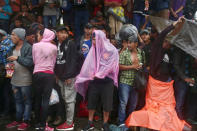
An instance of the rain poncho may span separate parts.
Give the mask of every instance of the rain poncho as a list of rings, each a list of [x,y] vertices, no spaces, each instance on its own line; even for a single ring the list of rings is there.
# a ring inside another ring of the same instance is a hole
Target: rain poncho
[[[126,121],[126,124],[128,127],[133,126],[138,126],[156,130],[163,131],[182,131],[183,128],[185,123],[184,121],[179,119],[175,110],[175,106],[176,104],[174,96],[173,81],[169,82],[162,82],[153,78],[154,77],[149,76],[149,81],[147,86],[146,97],[146,104],[144,108],[142,110],[136,111],[131,114],[130,115]]]
[[[96,46],[92,45],[92,46],[85,60],[80,73],[77,77],[76,80],[75,85],[76,91],[84,97],[85,97],[88,86],[88,81],[95,79],[93,78],[98,78],[103,79],[106,77],[107,77],[111,78],[114,82],[114,85],[118,86],[118,81],[119,61],[119,55],[117,50],[109,41],[106,37],[106,36],[103,32],[99,30],[94,30],[96,41]]]
[[[121,40],[128,40],[128,38],[132,36],[134,38],[132,39],[137,39],[138,37],[138,31],[136,27],[134,25],[130,24],[125,24],[127,25],[123,25],[119,32],[119,36]]]
[[[169,35],[165,38],[172,44],[180,48],[187,53],[196,58],[197,58],[197,36],[196,38],[197,30],[197,23],[186,19],[182,27],[181,25],[178,30],[177,28],[175,31],[176,32],[169,33]],[[173,23],[173,21],[167,20],[157,17],[150,16],[150,20],[151,22],[156,28],[159,33],[163,30],[168,26]]]
[[[138,30],[137,29],[134,25],[130,24],[126,24],[122,26],[120,30],[116,35],[115,38],[118,44],[120,45],[122,42],[122,40],[128,40],[130,36],[130,39],[134,40],[132,41],[137,41],[138,37],[137,33],[138,35]]]

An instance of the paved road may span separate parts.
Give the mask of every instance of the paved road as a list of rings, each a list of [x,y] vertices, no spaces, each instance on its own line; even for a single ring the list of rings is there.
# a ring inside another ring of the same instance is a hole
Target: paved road
[[[6,118],[0,118],[0,131],[17,131],[17,130],[16,128],[8,129],[5,128],[5,125],[9,123],[9,121],[10,123],[12,118],[8,117]],[[87,118],[76,118],[75,123],[76,126],[75,127],[74,131],[81,131],[81,129],[85,126],[87,122]],[[100,130],[102,123],[101,121],[97,121],[99,122],[94,122],[95,126],[95,130],[93,131],[102,131]],[[26,130],[27,131],[35,131],[34,128],[31,127]],[[193,126],[193,127],[192,131],[197,131],[197,126]]]

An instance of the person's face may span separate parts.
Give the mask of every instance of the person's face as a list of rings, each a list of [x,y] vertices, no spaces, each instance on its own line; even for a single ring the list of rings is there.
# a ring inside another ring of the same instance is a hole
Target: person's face
[[[30,36],[26,36],[27,43],[28,41],[30,44],[34,44],[35,42],[35,35],[28,35]]]
[[[17,43],[21,40],[20,39],[13,31],[11,34],[11,39],[14,44],[19,44]]]
[[[22,24],[21,21],[17,20],[15,22],[15,26],[17,27],[21,27]]]
[[[115,39],[111,39],[110,41],[115,47],[116,45],[116,40]]]
[[[141,35],[142,40],[145,42],[149,41],[150,39],[150,35],[145,33]]]
[[[86,35],[91,35],[92,33],[92,28],[85,28],[84,31]]]
[[[28,9],[26,5],[22,5],[21,8],[22,12],[27,12],[28,10]]]
[[[37,40],[39,43],[42,39],[44,37],[40,35],[40,30],[37,34]]]
[[[103,17],[101,16],[97,18],[100,22],[101,21],[103,20]]]
[[[137,47],[137,42],[132,42],[128,41],[127,44],[128,49],[131,51],[136,49]]]
[[[38,16],[37,18],[37,22],[42,24],[43,23],[43,19],[42,16]]]
[[[168,41],[164,41],[162,47],[165,49],[170,49],[171,47],[170,43]]]
[[[63,41],[68,37],[68,33],[64,30],[60,30],[62,31],[59,31],[55,34],[57,34],[57,37],[59,41]]]
[[[122,41],[123,48],[127,48],[127,41],[125,40]]]

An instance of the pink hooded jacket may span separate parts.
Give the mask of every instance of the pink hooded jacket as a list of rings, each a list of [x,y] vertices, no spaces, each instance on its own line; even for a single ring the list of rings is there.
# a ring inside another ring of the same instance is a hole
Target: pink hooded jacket
[[[76,80],[75,85],[76,91],[82,95],[84,97],[85,97],[88,87],[88,81],[93,80],[96,76],[96,78],[100,78],[102,79],[106,77],[106,76],[110,78],[114,81],[114,85],[118,86],[118,82],[119,62],[119,55],[117,50],[109,41],[106,37],[106,36],[103,32],[99,30],[95,30],[94,33],[95,33],[96,43],[96,48],[93,44],[85,60],[80,73],[77,77]]]
[[[51,41],[55,38],[55,34],[54,32],[50,30],[45,28],[43,36],[43,39],[39,42],[33,45],[32,53],[34,64],[34,72],[32,73],[47,71],[51,71],[53,73],[56,60],[57,53],[57,49],[56,45],[52,44]]]

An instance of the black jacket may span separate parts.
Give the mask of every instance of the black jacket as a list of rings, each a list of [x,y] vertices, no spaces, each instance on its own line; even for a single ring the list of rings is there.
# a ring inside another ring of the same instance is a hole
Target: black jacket
[[[59,50],[58,48],[58,52],[55,68],[55,73],[58,78],[63,81],[68,80],[66,79],[77,77],[75,76],[79,73],[78,70],[78,53],[76,44],[71,40],[70,39],[66,39],[60,46]]]
[[[171,71],[170,71],[172,67],[171,60],[170,58],[168,63],[164,61],[165,55],[167,55],[167,57],[170,57],[170,51],[168,51],[162,47],[164,40],[168,33],[174,29],[174,27],[175,26],[171,25],[161,32],[151,45],[151,49],[150,64],[150,73],[152,77],[158,80],[165,82],[171,77]]]
[[[189,78],[191,74],[191,71],[190,71],[192,63],[191,60],[192,62],[192,57],[180,49],[176,47],[174,50],[173,57],[173,64],[175,71],[175,73],[176,77],[182,80],[186,79],[184,78]],[[186,71],[187,69],[187,73]]]

